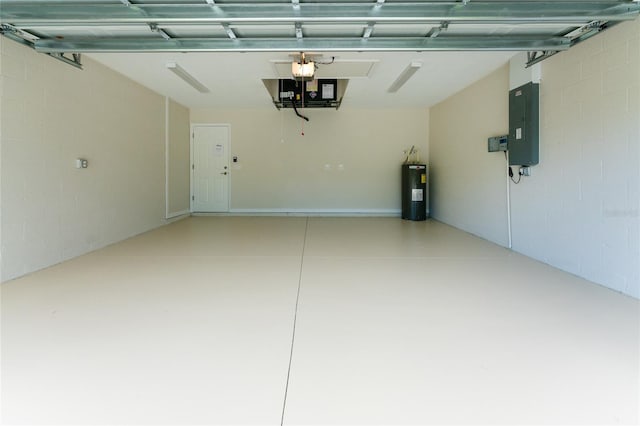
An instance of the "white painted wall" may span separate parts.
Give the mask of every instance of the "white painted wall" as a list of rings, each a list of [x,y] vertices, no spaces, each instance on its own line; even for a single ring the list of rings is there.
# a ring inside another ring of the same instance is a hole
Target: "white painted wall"
[[[167,206],[166,217],[171,218],[189,213],[190,204],[189,200],[190,182],[190,140],[189,109],[172,100],[167,99],[167,142],[166,151],[167,169],[166,173],[167,181]]]
[[[640,20],[621,24],[571,49],[542,62],[541,101],[541,131],[540,164],[533,168],[533,176],[512,187],[513,231],[514,250],[640,299],[639,206],[640,202]]]
[[[2,280],[10,279],[73,257],[162,225],[165,211],[165,121],[165,98],[84,57],[85,69],[81,71],[4,38],[0,38],[1,72],[1,101],[2,115],[0,119],[2,231]],[[90,168],[77,170],[74,163],[77,157],[88,158]]]
[[[432,108],[430,114],[431,215],[436,219],[504,246],[508,246],[506,160],[503,152],[487,153],[487,138],[508,134],[508,90],[509,68],[505,65],[493,73]]]
[[[542,62],[540,164],[532,168],[533,176],[523,179],[519,185],[510,184],[512,219],[513,249],[524,254],[618,291],[640,298],[640,219],[640,20],[621,24],[571,49]],[[506,109],[509,74],[503,69],[431,109],[432,215],[438,219],[504,245],[505,205],[497,194],[504,191],[504,160],[497,154],[484,152],[490,119],[496,133],[507,132]],[[502,111],[498,114],[487,114],[487,110]]]
[[[531,82],[539,84],[541,79],[541,70],[542,64],[538,63],[529,67],[525,67],[528,60],[528,52],[520,52],[512,57],[509,62],[509,91]]]
[[[303,112],[311,118],[308,123],[296,117],[291,109],[279,111],[274,107],[267,109],[221,110],[195,109],[191,111],[191,123],[229,123],[231,127],[231,155],[238,156],[239,162],[231,166],[231,210],[237,212],[301,212],[387,214],[400,215],[400,176],[404,150],[416,144],[425,162],[428,148],[428,111],[424,109],[390,110],[380,109],[308,109]]]

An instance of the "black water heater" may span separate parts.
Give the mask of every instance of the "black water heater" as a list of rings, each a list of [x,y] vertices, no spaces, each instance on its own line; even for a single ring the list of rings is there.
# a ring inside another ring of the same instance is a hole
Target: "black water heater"
[[[401,196],[402,200],[402,219],[418,221],[426,220],[426,186],[427,180],[426,169],[426,165],[422,164],[402,164]]]

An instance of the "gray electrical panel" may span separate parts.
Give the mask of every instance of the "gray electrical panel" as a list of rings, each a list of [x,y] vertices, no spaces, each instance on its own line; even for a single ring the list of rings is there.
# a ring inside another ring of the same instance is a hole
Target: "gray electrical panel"
[[[508,139],[509,165],[529,166],[538,164],[539,160],[539,84],[531,82],[514,89],[509,92],[509,132]]]

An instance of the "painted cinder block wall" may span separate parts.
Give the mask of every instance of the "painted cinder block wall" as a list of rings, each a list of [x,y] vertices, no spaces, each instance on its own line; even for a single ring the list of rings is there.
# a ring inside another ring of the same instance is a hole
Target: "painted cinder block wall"
[[[487,138],[508,133],[508,99],[509,69],[507,64],[494,72],[432,108],[430,112],[430,204],[432,217],[436,219],[504,246],[508,246],[508,228],[505,168],[506,160],[503,152],[487,153]]]
[[[516,251],[620,292],[640,299],[640,214],[640,20],[620,24],[541,63],[540,100],[540,164],[532,168],[532,176],[523,178],[519,185],[509,182],[511,214],[512,247]],[[507,134],[507,123],[504,109],[508,104],[509,75],[502,69],[435,106],[431,110],[430,143],[432,167],[432,217],[506,246],[503,229],[507,229],[506,207],[507,191],[504,161],[500,153],[486,153],[488,129],[492,128],[499,134]],[[462,105],[465,111],[482,111],[484,121],[467,117],[451,105]],[[496,195],[496,200],[484,195],[479,200],[476,194]],[[479,215],[497,220],[478,220]],[[472,95],[482,89],[482,97]]]
[[[540,165],[533,168],[533,176],[511,187],[513,243],[514,250],[621,292],[640,298],[640,214],[640,19],[616,26],[568,51],[556,55],[542,62],[541,81]]]
[[[2,115],[0,120],[2,231],[2,281],[46,267],[162,225],[165,213],[165,98],[87,58],[83,58],[84,70],[79,70],[0,36],[1,69],[0,74]],[[75,169],[75,158],[86,158],[90,164],[87,169]]]

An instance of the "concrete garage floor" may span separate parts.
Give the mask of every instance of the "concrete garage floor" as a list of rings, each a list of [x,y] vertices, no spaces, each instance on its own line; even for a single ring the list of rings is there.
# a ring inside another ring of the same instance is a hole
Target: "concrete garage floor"
[[[411,222],[393,218],[192,217],[2,285],[2,419],[5,424],[392,424],[625,424],[639,422],[640,302],[548,266],[435,221]]]

